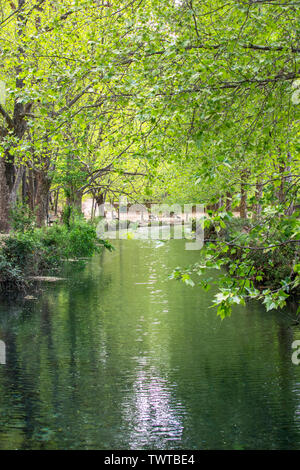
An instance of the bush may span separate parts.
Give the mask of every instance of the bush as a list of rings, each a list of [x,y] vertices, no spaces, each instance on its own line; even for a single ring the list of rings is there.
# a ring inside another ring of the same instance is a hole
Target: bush
[[[10,211],[10,220],[11,226],[14,231],[20,231],[24,232],[33,230],[35,226],[35,219],[34,214],[27,205],[21,203],[17,203],[15,207]]]
[[[37,275],[43,270],[58,265],[61,256],[61,252],[58,245],[48,246],[44,242],[40,230],[36,230],[33,232],[17,233],[6,238],[2,253],[9,263],[20,268],[25,275]]]
[[[35,232],[38,238],[46,250],[54,256],[59,258],[61,257],[65,257],[65,250],[68,243],[68,230],[66,226],[62,225],[53,225],[53,226],[36,230]]]
[[[294,279],[295,275],[293,268],[300,256],[298,244],[285,243],[285,241],[291,239],[293,235],[293,225],[294,219],[290,219],[274,218],[261,225],[256,221],[252,221],[248,219],[230,218],[226,223],[226,227],[221,235],[221,240],[232,243],[231,249],[227,250],[226,255],[223,252],[222,256],[227,256],[229,261],[232,260],[236,262],[237,266],[247,260],[249,266],[253,265],[252,278],[255,286],[260,289],[267,288],[274,290],[288,284]],[[251,250],[246,248],[251,246]],[[296,290],[299,292],[299,286]]]
[[[293,274],[293,267],[297,254],[296,247],[292,246],[284,245],[264,254],[261,250],[258,251],[254,250],[249,254],[249,258],[254,261],[254,266],[263,273],[262,277],[263,277],[261,284],[266,287],[277,288],[281,286],[283,280],[288,281]]]
[[[67,234],[66,238],[65,253],[64,253],[66,257],[89,257],[93,255],[99,248],[96,231],[92,225],[88,224],[85,221],[79,220],[74,222]]]
[[[16,288],[20,291],[26,284],[20,268],[15,266],[7,260],[3,254],[0,254],[0,292],[6,291],[12,291]]]
[[[98,240],[95,227],[91,224],[79,218],[69,228],[64,225],[57,225],[47,228],[35,229],[31,231],[23,232],[17,232],[4,239],[0,252],[0,286],[2,289],[6,286],[14,286],[17,288],[24,284],[24,279],[29,276],[34,276],[39,275],[45,271],[60,265],[63,259],[73,258],[88,257],[92,256],[95,252],[99,251],[101,246],[111,250],[112,246],[108,243],[102,240]]]
[[[23,270],[27,270],[27,266],[32,264],[35,256],[39,250],[38,243],[35,234],[31,233],[17,233],[6,238],[3,249],[3,253],[4,257],[8,260],[8,262],[19,267]]]
[[[226,240],[229,240],[238,236],[242,233],[248,233],[251,228],[253,224],[253,223],[250,219],[246,219],[234,217],[230,217],[229,219],[225,221],[226,227],[224,230]]]

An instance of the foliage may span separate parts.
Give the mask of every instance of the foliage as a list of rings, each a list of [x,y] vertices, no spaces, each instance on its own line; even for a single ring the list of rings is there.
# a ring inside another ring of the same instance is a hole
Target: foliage
[[[5,292],[13,291],[17,288],[19,290],[23,288],[27,284],[23,276],[22,271],[20,267],[16,266],[11,262],[0,252],[0,293]]]
[[[211,240],[207,243],[204,256],[201,263],[197,263],[190,268],[184,269],[177,268],[171,277],[192,286],[198,285],[206,290],[214,283],[207,273],[211,269],[218,269],[224,268],[217,281],[220,290],[215,297],[214,305],[218,310],[218,314],[223,318],[230,315],[232,306],[236,304],[245,304],[245,300],[254,299],[262,300],[268,310],[285,307],[288,297],[300,295],[299,259],[300,255],[299,246],[299,220],[297,216],[283,219],[276,217],[267,217],[264,222],[257,223],[247,220],[236,219],[224,214],[211,219],[210,223],[214,228]],[[194,280],[196,276],[200,276],[200,281]]]
[[[18,202],[13,209],[12,208],[10,214],[11,228],[15,231],[21,231],[19,232],[33,230],[35,226],[35,220],[34,215],[30,209],[28,205]]]
[[[31,2],[23,0],[17,9],[12,1],[1,4],[0,53],[1,57],[0,128],[0,230],[7,230],[8,209],[22,189],[37,209],[39,224],[43,225],[49,194],[63,192],[62,205],[67,205],[62,218],[70,233],[66,237],[77,254],[84,244],[89,254],[94,243],[92,234],[78,225],[74,229],[71,211],[87,195],[98,201],[115,201],[124,194],[132,201],[199,203],[215,206],[212,212],[213,226],[207,221],[206,232],[217,240],[206,247],[207,259],[204,265],[208,268],[215,264],[227,266],[231,255],[227,274],[220,279],[221,297],[216,300],[223,316],[229,313],[231,305],[248,297],[259,298],[271,307],[285,303],[285,294],[270,294],[267,289],[257,294],[251,283],[257,266],[263,260],[265,276],[271,276],[268,251],[282,245],[298,248],[299,230],[295,209],[299,203],[299,14],[294,2],[197,0],[164,1],[158,0],[100,2],[96,0],[68,0]],[[286,283],[287,270],[291,268],[289,256],[285,268],[276,270],[276,282]],[[232,221],[232,212],[239,212],[242,219],[251,218],[250,226]],[[19,214],[15,226],[19,231],[26,223],[26,214]],[[232,224],[232,230],[226,232],[227,223]]]
[[[64,224],[67,228],[70,228],[70,223],[72,211],[72,207],[70,205],[66,205],[63,210],[62,215],[62,220]]]
[[[98,240],[95,229],[92,225],[78,219],[69,229],[63,225],[57,225],[47,228],[31,230],[24,232],[15,232],[4,239],[0,254],[0,263],[1,283],[2,287],[7,285],[11,286],[13,285],[17,288],[24,284],[24,280],[30,276],[34,276],[39,275],[47,270],[60,267],[62,261],[71,258],[90,257],[102,247],[112,250],[112,246],[105,241]]]
[[[40,274],[43,270],[57,265],[60,259],[61,251],[61,246],[57,242],[51,246],[49,246],[45,243],[38,230],[33,232],[17,233],[12,235],[6,239],[2,251],[4,256],[11,264],[20,268],[25,275],[35,275]]]
[[[70,257],[72,256],[77,257],[88,257],[92,256],[95,251],[98,251],[97,236],[96,232],[92,226],[86,223],[81,221],[77,221],[68,232],[66,241],[67,241],[65,248],[65,256]]]

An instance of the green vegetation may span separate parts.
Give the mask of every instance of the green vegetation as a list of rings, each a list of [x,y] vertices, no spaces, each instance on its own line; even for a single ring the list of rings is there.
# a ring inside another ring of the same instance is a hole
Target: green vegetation
[[[207,290],[215,282],[219,287],[219,292],[215,297],[214,305],[218,308],[218,314],[223,318],[230,315],[233,304],[245,304],[245,300],[260,299],[265,305],[267,311],[285,306],[288,297],[299,297],[300,291],[299,269],[300,271],[299,247],[297,239],[291,238],[293,234],[293,222],[297,225],[297,217],[282,218],[274,217],[263,222],[246,219],[238,219],[227,213],[224,213],[204,221],[205,229],[206,249],[205,258],[190,268],[184,270],[179,268],[174,271],[171,278],[180,280],[192,286],[196,284]],[[224,266],[224,272],[216,280],[206,273],[211,269],[219,269]]]
[[[58,269],[63,261],[72,258],[91,257],[94,253],[99,251],[103,245],[107,248],[110,248],[107,243],[98,241],[95,228],[92,224],[87,223],[81,219],[76,219],[70,227],[63,225],[55,225],[51,227],[43,228],[34,228],[30,223],[30,229],[15,231],[8,236],[2,239],[2,245],[0,251],[0,291],[12,291],[24,289],[28,286],[30,277],[40,275]]]
[[[20,0],[0,3],[0,52],[1,56],[0,115],[0,231],[18,230],[31,224],[31,213],[41,231],[30,230],[23,235],[12,235],[10,257],[3,259],[1,274],[18,278],[19,247],[27,245],[37,253],[32,266],[44,263],[38,253],[50,251],[48,258],[80,254],[84,244],[88,253],[93,252],[92,230],[74,222],[85,198],[91,197],[94,210],[104,202],[116,202],[121,194],[133,202],[204,203],[211,211],[211,218],[205,222],[219,236],[206,246],[206,261],[201,262],[201,275],[211,267],[228,267],[219,280],[220,291],[215,302],[222,317],[230,314],[231,306],[251,298],[261,299],[268,309],[282,307],[288,298],[299,290],[299,251],[300,235],[299,208],[299,104],[300,85],[299,62],[299,8],[294,2],[232,0],[228,2],[191,0],[165,1],[157,0],[104,2],[89,0]],[[59,217],[59,208],[62,212],[63,228],[42,229],[49,217]],[[16,217],[10,217],[20,201],[29,207]],[[178,272],[178,277],[193,285],[192,274]],[[236,216],[248,221],[237,228]],[[210,286],[209,276],[204,275],[203,287]],[[61,242],[51,245],[52,238]]]

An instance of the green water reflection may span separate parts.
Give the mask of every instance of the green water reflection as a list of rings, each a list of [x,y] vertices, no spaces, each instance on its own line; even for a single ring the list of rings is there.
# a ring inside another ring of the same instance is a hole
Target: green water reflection
[[[38,301],[28,301],[0,304],[0,336],[7,344],[7,365],[0,368],[0,449],[265,449],[300,448],[300,368],[291,363],[291,341],[300,338],[299,328],[281,314],[268,314],[257,304],[235,310],[231,319],[221,322],[210,307],[213,292],[205,293],[166,279],[174,267],[191,263],[198,253],[184,250],[184,241],[178,240],[163,243],[124,240],[116,243],[116,251],[111,254],[107,252],[96,257],[83,268],[71,263],[65,268],[68,281],[47,287]]]

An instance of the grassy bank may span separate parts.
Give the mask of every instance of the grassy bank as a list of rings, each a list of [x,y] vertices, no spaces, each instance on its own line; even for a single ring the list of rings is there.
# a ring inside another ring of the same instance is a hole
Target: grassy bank
[[[9,234],[1,237],[0,242],[0,291],[2,294],[8,292],[24,290],[29,286],[29,278],[46,274],[59,270],[64,261],[71,258],[73,259],[85,257],[90,257],[95,253],[102,249],[105,243],[97,238],[96,229],[93,224],[85,221],[84,219],[78,218],[69,227],[65,225],[56,225],[39,229],[30,226],[23,230],[20,227]]]

